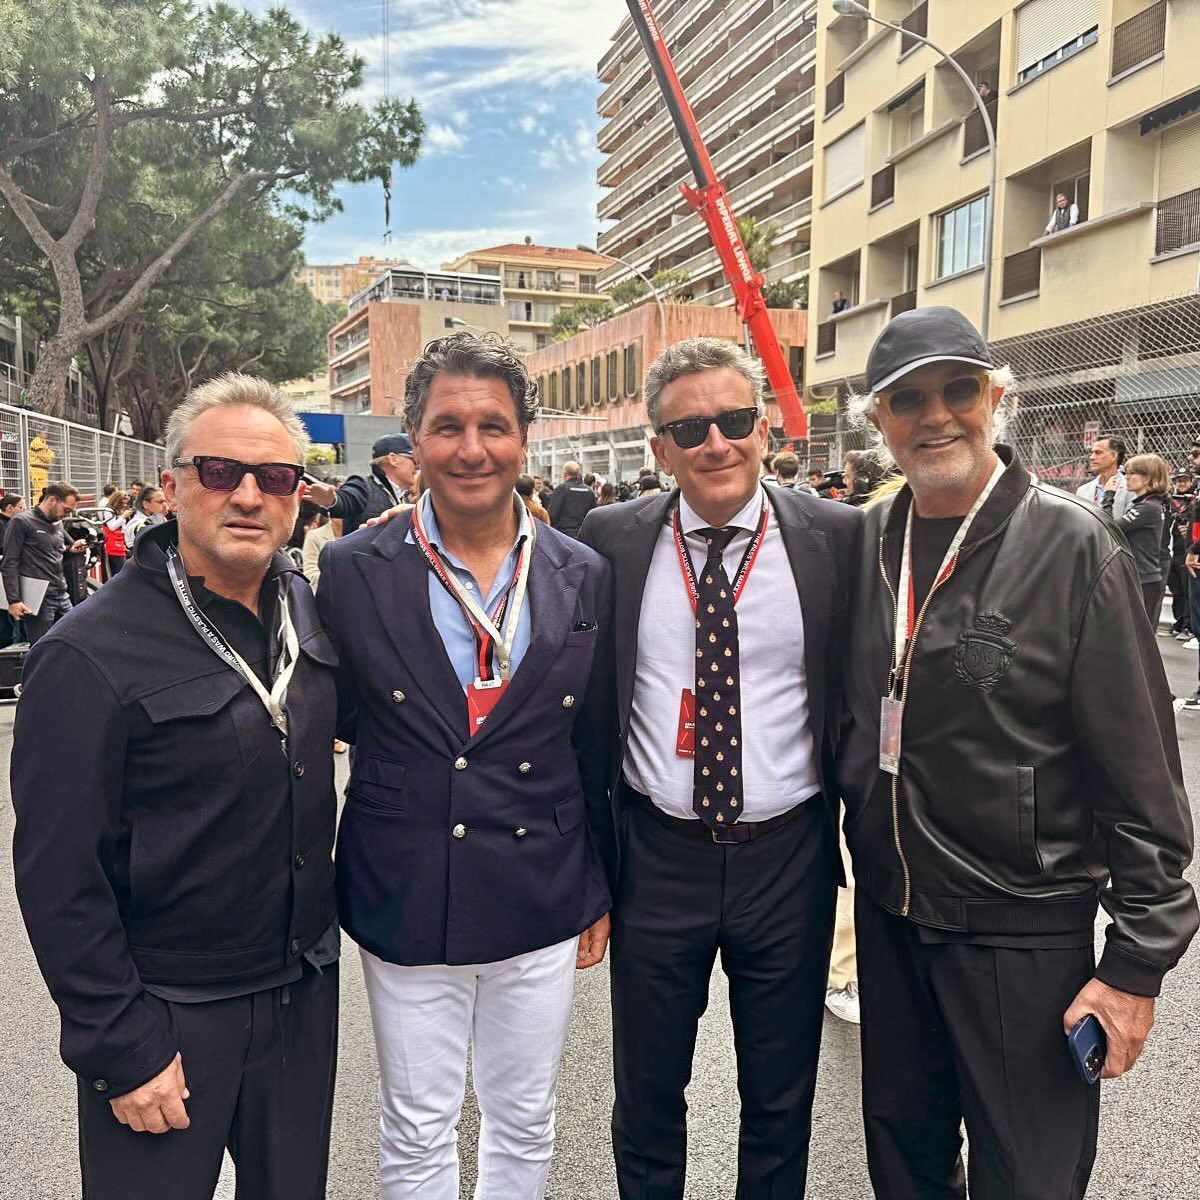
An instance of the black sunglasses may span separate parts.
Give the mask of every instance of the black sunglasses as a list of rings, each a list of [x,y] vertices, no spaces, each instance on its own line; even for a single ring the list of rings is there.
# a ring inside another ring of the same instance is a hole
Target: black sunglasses
[[[714,423],[724,438],[730,440],[740,440],[749,436],[754,429],[759,415],[757,408],[751,407],[726,411],[712,417],[688,417],[664,424],[658,430],[659,435],[669,433],[677,446],[682,449],[691,449],[700,446],[707,439],[710,427]]]
[[[898,418],[910,418],[925,410],[931,396],[939,392],[947,409],[956,414],[962,414],[973,410],[978,404],[983,394],[986,375],[974,374],[951,379],[939,389],[928,389],[905,387],[883,392],[879,400],[892,416]]]
[[[297,489],[305,468],[299,465],[284,463],[247,464],[235,459],[208,455],[197,455],[190,458],[174,460],[172,466],[176,468],[191,466],[197,470],[200,483],[206,489],[221,492],[232,492],[238,488],[246,474],[253,474],[259,489],[264,494],[277,496],[292,495]]]

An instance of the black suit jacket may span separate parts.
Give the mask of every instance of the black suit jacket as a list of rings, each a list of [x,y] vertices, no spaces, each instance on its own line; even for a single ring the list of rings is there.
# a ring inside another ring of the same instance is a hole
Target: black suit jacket
[[[612,711],[598,644],[609,637],[610,572],[596,553],[545,526],[539,526],[529,576],[532,641],[506,692],[475,736],[469,737],[465,696],[430,613],[427,563],[416,545],[406,540],[413,518],[408,514],[329,543],[322,552],[318,609],[339,657],[339,730],[357,749],[338,836],[337,873],[340,919],[355,941],[386,961],[407,965],[493,962],[557,943],[583,931],[610,907],[607,876],[615,870],[615,841],[608,790],[610,736],[601,726]]]
[[[814,757],[831,826],[836,831],[839,798],[834,761],[844,701],[845,664],[849,640],[851,604],[860,557],[863,521],[860,513],[852,507],[786,489],[766,487],[797,586],[805,630],[805,659]],[[579,537],[607,558],[614,572],[614,626],[623,634],[615,643],[614,660],[617,743],[613,754],[614,794],[619,805],[621,789],[616,786],[628,739],[636,670],[637,635],[645,583],[660,532],[678,503],[678,489],[629,503],[598,507],[587,516]],[[692,636],[690,627],[685,631],[664,630],[662,636]]]

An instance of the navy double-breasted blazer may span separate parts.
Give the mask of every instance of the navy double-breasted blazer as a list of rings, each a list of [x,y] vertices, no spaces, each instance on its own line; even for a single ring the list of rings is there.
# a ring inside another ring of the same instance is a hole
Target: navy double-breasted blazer
[[[615,741],[607,654],[596,650],[612,637],[609,567],[599,554],[547,527],[539,527],[528,581],[532,641],[505,694],[474,737],[468,735],[466,699],[430,614],[428,565],[409,537],[411,514],[332,542],[322,551],[318,609],[338,651],[339,731],[357,747],[337,844],[337,882],[341,924],[357,943],[386,961],[406,965],[488,963],[558,943],[584,930],[610,908],[609,879],[615,871],[615,836],[609,796],[610,761]]]

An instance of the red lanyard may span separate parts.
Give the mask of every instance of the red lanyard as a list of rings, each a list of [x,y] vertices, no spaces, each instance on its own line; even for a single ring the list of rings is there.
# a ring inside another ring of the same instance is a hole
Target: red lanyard
[[[481,681],[493,678],[493,651],[496,640],[482,624],[461,597],[457,581],[451,579],[448,567],[438,550],[430,543],[420,522],[414,520],[412,528],[415,540],[435,576],[449,594],[458,602],[474,636],[477,652],[478,677]],[[509,601],[521,578],[527,550],[523,540],[513,578],[488,619],[493,629],[500,630]],[[510,673],[506,662],[501,665],[501,673],[506,677]]]
[[[741,560],[733,581],[733,601],[736,606],[745,587],[763,541],[768,524],[770,507],[768,500],[764,497],[760,521]],[[698,603],[698,586],[690,556],[686,547],[677,506],[672,515],[673,534],[681,571],[694,614]]]

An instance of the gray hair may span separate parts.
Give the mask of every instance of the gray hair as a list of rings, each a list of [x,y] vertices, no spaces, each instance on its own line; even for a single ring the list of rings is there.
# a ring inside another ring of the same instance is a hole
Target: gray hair
[[[477,378],[495,378],[504,383],[512,398],[519,426],[524,432],[537,417],[540,402],[537,385],[531,378],[514,344],[502,335],[490,332],[478,335],[464,330],[432,341],[412,364],[406,380],[403,405],[405,424],[410,434],[419,430],[429,392],[437,373],[459,374]]]
[[[563,473],[564,477],[571,478],[580,477],[582,469],[578,462],[571,460],[563,464]]]
[[[743,377],[750,386],[753,403],[761,415],[764,411],[765,373],[760,362],[752,358],[735,342],[715,337],[697,337],[684,340],[664,349],[649,367],[645,382],[646,405],[650,424],[656,431],[659,427],[659,413],[662,391],[669,384],[682,376],[711,369],[730,368]]]
[[[284,428],[293,444],[297,462],[303,464],[310,445],[310,438],[289,400],[273,386],[261,378],[230,372],[217,377],[194,389],[170,415],[166,432],[166,460],[169,468],[177,461],[183,444],[195,420],[207,411],[228,405],[258,408],[276,418]]]
[[[881,432],[869,419],[869,415],[879,406],[878,394],[869,392],[860,394],[851,393],[847,400],[847,412],[849,427],[864,433],[867,441],[866,452],[874,461],[881,475],[895,466],[895,460],[886,445]],[[994,367],[989,373],[990,386],[1004,389],[1004,396],[993,417],[993,442],[1003,441],[1008,425],[1016,406],[1015,375],[1009,366]]]

